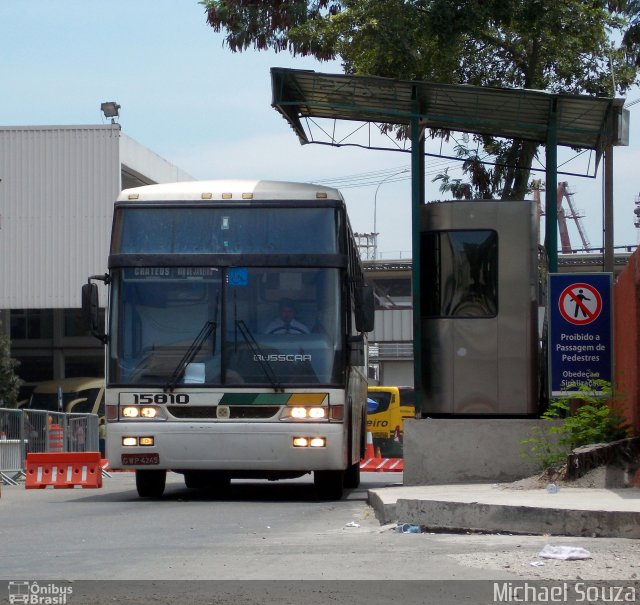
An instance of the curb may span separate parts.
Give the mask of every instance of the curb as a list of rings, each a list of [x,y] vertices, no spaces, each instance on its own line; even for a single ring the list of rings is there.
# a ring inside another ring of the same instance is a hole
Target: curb
[[[607,537],[640,539],[640,513],[627,511],[611,511],[496,504],[420,499],[399,499],[395,502],[385,501],[377,493],[369,491],[367,500],[381,524],[400,522],[423,526],[434,531],[456,532],[463,531],[539,535],[544,534],[589,537]]]

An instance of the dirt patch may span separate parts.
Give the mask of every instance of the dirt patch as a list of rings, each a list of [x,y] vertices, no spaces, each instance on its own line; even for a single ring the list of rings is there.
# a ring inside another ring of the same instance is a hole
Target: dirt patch
[[[630,438],[606,444],[595,444],[575,449],[568,455],[566,463],[546,470],[540,473],[510,483],[502,484],[505,489],[533,489],[544,488],[550,484],[567,487],[607,489],[615,489],[639,487],[638,478],[640,474],[640,438]]]
[[[472,553],[448,555],[462,565],[474,568],[505,571],[516,574],[521,578],[537,580],[611,581],[615,580],[636,581],[640,576],[640,545],[634,540],[611,539],[599,538],[595,539],[541,536],[537,539],[523,541],[521,548],[498,549],[488,552],[480,549]],[[588,560],[566,561],[541,558],[539,554],[545,544],[580,546],[588,550],[591,556]]]
[[[580,477],[575,479],[567,479],[567,465],[562,465],[522,479],[509,483],[502,484],[502,487],[509,489],[532,489],[545,488],[550,484],[564,487],[610,489],[632,488],[632,478],[626,469],[616,465],[602,465],[590,470]]]

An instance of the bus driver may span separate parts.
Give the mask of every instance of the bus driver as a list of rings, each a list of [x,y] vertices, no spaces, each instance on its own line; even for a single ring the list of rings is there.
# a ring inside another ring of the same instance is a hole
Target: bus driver
[[[303,323],[295,319],[296,311],[293,301],[289,299],[284,299],[280,302],[279,309],[279,317],[270,322],[266,329],[267,334],[281,335],[284,334],[308,334],[310,331]]]

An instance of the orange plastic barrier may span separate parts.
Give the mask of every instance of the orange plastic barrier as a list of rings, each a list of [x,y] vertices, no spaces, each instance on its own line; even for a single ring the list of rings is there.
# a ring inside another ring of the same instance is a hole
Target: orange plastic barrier
[[[48,450],[51,452],[60,452],[64,451],[64,435],[63,428],[58,424],[50,424],[48,431]]]
[[[27,454],[25,474],[25,489],[43,489],[50,485],[56,488],[73,488],[77,486],[85,488],[102,488],[102,472],[100,452],[62,452],[58,453],[31,453]]]
[[[365,458],[360,461],[360,470],[368,472],[403,472],[404,468],[404,460],[401,458],[385,458],[376,457],[372,458]]]
[[[403,472],[404,466],[404,460],[401,458],[382,458],[379,452],[374,449],[373,441],[371,432],[367,430],[367,440],[365,456],[360,463],[360,470],[368,472]]]

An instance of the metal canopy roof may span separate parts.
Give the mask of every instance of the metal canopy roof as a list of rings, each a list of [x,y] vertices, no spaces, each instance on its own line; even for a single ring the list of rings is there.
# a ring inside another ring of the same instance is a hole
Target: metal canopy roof
[[[604,184],[605,270],[613,270],[612,145],[628,145],[629,112],[623,108],[624,100],[620,99],[549,93],[542,91],[492,88],[397,80],[377,77],[322,74],[311,71],[272,68],[272,106],[282,114],[292,127],[302,144],[314,142],[304,129],[317,119],[327,119],[401,125],[409,126],[411,146],[412,201],[413,301],[415,308],[421,309],[422,278],[419,211],[424,202],[424,145],[423,128],[457,131],[514,139],[523,139],[546,145],[546,183],[557,183],[557,146],[596,150],[598,158],[606,152]],[[557,272],[557,210],[554,185],[546,190],[546,245],[550,273]],[[420,384],[423,374],[421,321],[419,317],[414,323],[414,371],[416,390],[416,401],[420,407]],[[332,136],[331,144],[338,144]]]
[[[421,81],[407,81],[376,77],[318,73],[313,71],[271,68],[273,105],[290,124],[303,144],[313,142],[306,134],[303,122],[306,118],[325,118],[407,125],[418,116],[425,127],[529,140],[544,144],[548,140],[549,124],[555,108],[557,145],[597,150],[598,155],[609,145],[628,145],[628,110],[623,109],[624,99],[558,94],[532,90],[489,88],[464,85],[439,84]]]

